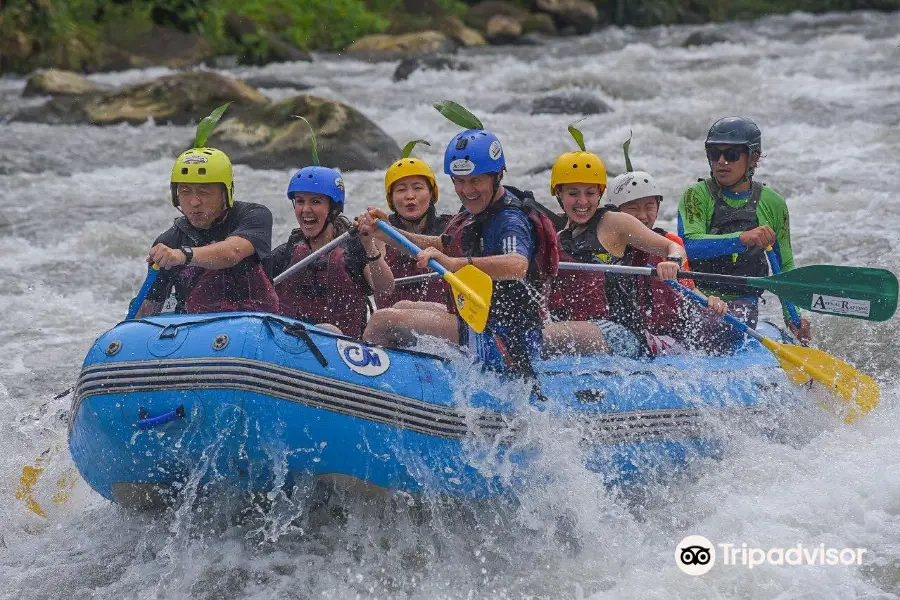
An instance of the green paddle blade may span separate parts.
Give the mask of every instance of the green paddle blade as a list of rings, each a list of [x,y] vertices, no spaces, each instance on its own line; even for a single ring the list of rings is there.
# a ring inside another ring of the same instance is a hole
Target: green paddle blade
[[[884,321],[890,319],[896,311],[898,299],[898,279],[893,273],[885,269],[865,267],[822,265],[813,265],[798,268],[768,277],[747,278],[747,285],[767,290],[807,310],[873,321]]]

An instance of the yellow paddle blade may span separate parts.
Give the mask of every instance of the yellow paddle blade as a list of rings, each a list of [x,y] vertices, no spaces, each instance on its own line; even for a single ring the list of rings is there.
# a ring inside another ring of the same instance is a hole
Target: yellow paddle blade
[[[46,513],[37,501],[33,496],[34,488],[37,483],[40,476],[43,471],[43,467],[27,465],[23,467],[18,488],[15,493],[16,498],[23,501],[30,510],[41,517],[46,517]]]
[[[856,369],[850,365],[823,351],[812,348],[781,344],[769,339],[764,339],[763,344],[771,350],[792,382],[797,383],[805,383],[811,378],[821,383],[845,402],[854,404],[845,416],[845,422],[851,423],[862,414],[867,413],[878,405],[880,397],[880,387],[870,376]]]
[[[488,275],[472,265],[468,265],[453,273],[446,271],[443,276],[451,287],[457,309],[462,319],[471,326],[474,331],[481,333],[485,329],[489,314],[493,290],[493,281]]]

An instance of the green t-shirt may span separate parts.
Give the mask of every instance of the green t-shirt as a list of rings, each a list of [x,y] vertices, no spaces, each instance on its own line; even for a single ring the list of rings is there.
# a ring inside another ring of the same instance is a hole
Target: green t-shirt
[[[742,253],[748,251],[739,240],[740,232],[716,235],[708,233],[713,215],[715,202],[705,181],[699,181],[688,188],[680,197],[678,209],[678,224],[679,234],[685,243],[687,253],[690,260],[700,260]],[[764,185],[756,210],[757,220],[760,226],[768,226],[775,232],[776,238],[775,248],[779,254],[782,272],[795,268],[790,237],[789,212],[784,198],[770,187]],[[737,199],[723,196],[725,204],[734,208],[745,207],[750,199]],[[734,299],[737,295],[721,294],[724,300]],[[788,319],[786,309],[784,318]]]

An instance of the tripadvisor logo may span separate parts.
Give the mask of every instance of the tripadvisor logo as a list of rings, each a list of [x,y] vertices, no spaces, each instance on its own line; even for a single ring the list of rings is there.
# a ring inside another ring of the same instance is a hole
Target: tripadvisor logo
[[[861,565],[863,556],[868,550],[863,548],[826,548],[824,544],[813,546],[805,546],[801,543],[788,547],[759,548],[749,546],[745,543],[739,544],[727,543],[713,544],[706,536],[690,535],[679,542],[675,549],[676,564],[681,571],[689,575],[698,576],[708,573],[717,563],[729,567],[736,566],[751,569],[764,565],[785,566],[814,565],[837,566]]]

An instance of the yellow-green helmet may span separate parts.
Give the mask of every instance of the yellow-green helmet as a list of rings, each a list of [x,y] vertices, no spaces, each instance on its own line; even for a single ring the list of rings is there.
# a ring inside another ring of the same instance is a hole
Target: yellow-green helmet
[[[601,194],[607,186],[607,174],[605,166],[601,158],[596,154],[585,151],[566,152],[557,158],[553,165],[551,172],[550,193],[556,196],[558,186],[562,184],[577,183],[599,185]]]
[[[172,204],[177,208],[179,204],[176,189],[178,183],[208,184],[213,183],[222,183],[226,189],[227,205],[230,209],[234,203],[233,196],[234,191],[232,163],[226,154],[220,150],[212,148],[203,147],[189,149],[178,156],[173,166],[171,177]]]

